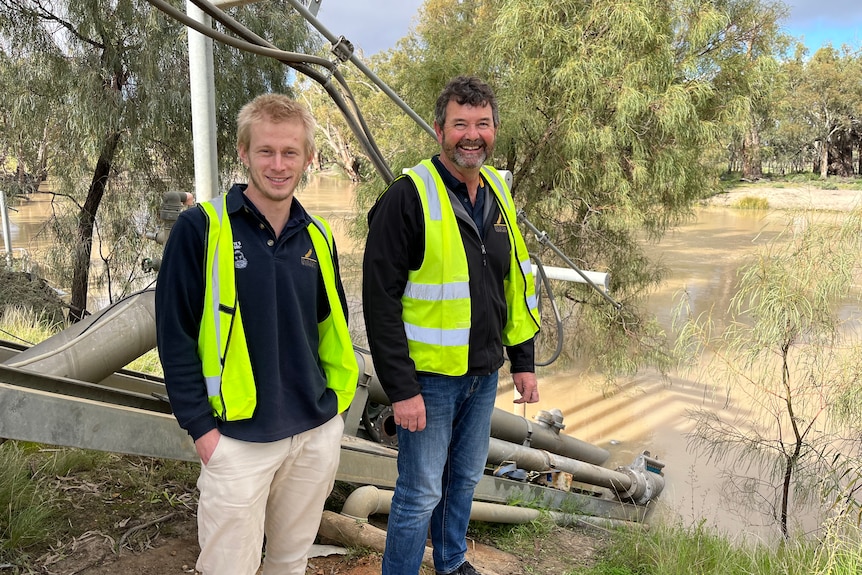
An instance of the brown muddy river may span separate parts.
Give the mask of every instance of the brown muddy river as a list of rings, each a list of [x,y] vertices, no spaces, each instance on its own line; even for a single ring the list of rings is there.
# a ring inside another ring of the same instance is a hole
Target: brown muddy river
[[[541,402],[527,407],[526,416],[531,419],[538,410],[560,409],[564,416],[565,433],[608,449],[612,453],[606,467],[630,464],[641,451],[648,450],[665,464],[666,487],[658,503],[660,513],[673,518],[685,526],[697,525],[701,519],[727,533],[742,536],[747,533],[769,540],[776,538],[777,530],[769,521],[735,505],[724,494],[724,485],[720,478],[722,469],[689,448],[685,437],[692,425],[685,412],[694,408],[706,408],[729,415],[746,416],[742,408],[727,402],[723,392],[716,393],[709,382],[672,374],[669,380],[663,380],[653,373],[645,372],[621,383],[615,395],[606,398],[599,390],[600,377],[577,371],[549,376],[539,371]],[[713,306],[719,310],[727,310],[741,262],[783,228],[785,216],[780,213],[747,212],[725,208],[703,208],[698,210],[696,220],[664,238],[654,251],[667,263],[671,273],[664,285],[650,298],[650,306],[666,330],[670,331],[674,296],[682,287],[688,291],[696,314]],[[328,218],[335,232],[340,254],[361,250],[346,235],[346,220],[354,215],[353,188],[343,181],[316,176],[296,195],[309,211]],[[45,240],[37,236],[50,204],[44,201],[33,201],[10,213],[13,249],[36,251]],[[497,406],[512,411],[511,390],[499,394]]]

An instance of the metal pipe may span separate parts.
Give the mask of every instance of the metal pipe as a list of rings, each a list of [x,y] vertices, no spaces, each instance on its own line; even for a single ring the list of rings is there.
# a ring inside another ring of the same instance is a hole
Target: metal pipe
[[[602,465],[609,457],[609,451],[571,436],[560,435],[558,430],[541,421],[531,422],[523,417],[495,408],[491,423],[491,436],[515,444],[526,445],[596,465]],[[374,372],[368,386],[369,400],[382,405],[391,404],[377,376]],[[371,363],[370,357],[365,361]]]
[[[611,456],[607,450],[571,436],[561,435],[557,429],[543,421],[530,421],[518,415],[496,408],[492,416],[492,428],[491,437],[497,438],[510,443],[536,448],[595,465],[601,465]]]
[[[212,39],[192,28],[188,28],[189,72],[192,127],[194,147],[194,157],[195,193],[199,202],[208,201],[218,194],[218,167],[216,133],[213,45]],[[209,28],[212,24],[209,16],[189,0],[186,1],[186,11],[189,17]]]
[[[643,528],[643,524],[611,519],[596,521],[595,517],[582,515],[490,503],[473,500],[471,508],[470,519],[485,522],[511,524],[523,524],[531,522],[544,515],[550,517],[556,525],[569,526],[578,524],[597,525],[609,527],[636,527]],[[354,490],[345,501],[341,514],[360,523],[366,523],[371,514],[389,514],[394,493],[388,490],[383,490],[371,485],[365,485]]]
[[[0,190],[0,224],[2,224],[3,237],[6,256],[6,261],[8,266],[12,266],[12,254],[11,235],[10,224],[6,202],[5,190]]]
[[[547,451],[514,444],[492,437],[489,444],[488,463],[496,466],[506,462],[513,462],[520,468],[528,470],[541,472],[551,470],[561,471],[571,474],[573,479],[580,482],[608,488],[616,492],[626,492],[631,488],[632,478],[627,474],[551,453]]]
[[[20,353],[3,364],[43,374],[71,378],[87,382],[100,382],[156,346],[154,290],[145,290],[124,299]]]

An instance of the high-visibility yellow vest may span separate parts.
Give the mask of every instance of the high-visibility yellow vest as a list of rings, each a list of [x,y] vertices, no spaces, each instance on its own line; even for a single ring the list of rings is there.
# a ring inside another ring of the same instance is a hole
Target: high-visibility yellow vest
[[[447,190],[432,161],[426,160],[406,172],[415,184],[423,209],[426,248],[421,267],[408,273],[408,279],[402,299],[402,317],[408,342],[409,351],[418,371],[457,376],[468,372],[469,332],[471,325],[471,305],[467,259],[457,221]],[[502,336],[504,346],[513,346],[527,341],[538,332],[540,322],[530,261],[525,242],[516,225],[517,218],[512,197],[497,169],[484,166],[481,171],[501,206],[500,212],[510,240],[510,269],[504,284],[508,313]]]
[[[236,291],[233,239],[229,216],[225,217],[224,197],[220,196],[210,201],[200,204],[207,218],[205,303],[198,340],[198,353],[202,363],[209,401],[215,416],[225,421],[249,419],[253,416],[257,403],[257,394],[240,307]],[[332,245],[332,234],[327,222],[315,216],[308,229],[319,263],[331,314],[323,321],[318,323],[319,336],[318,353],[327,381],[327,386],[337,394],[339,414],[348,408],[354,396],[358,379],[358,367],[337,289]]]

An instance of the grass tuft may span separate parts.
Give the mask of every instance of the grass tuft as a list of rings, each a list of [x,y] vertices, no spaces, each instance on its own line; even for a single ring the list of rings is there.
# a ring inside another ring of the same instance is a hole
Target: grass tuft
[[[29,550],[45,542],[56,527],[59,520],[58,509],[50,503],[49,492],[45,488],[46,478],[43,468],[34,466],[25,446],[20,445],[16,442],[6,441],[0,447],[0,563],[7,563],[27,556]]]
[[[768,200],[762,197],[750,196],[745,196],[733,203],[732,207],[737,209],[754,210],[766,210],[769,206]]]

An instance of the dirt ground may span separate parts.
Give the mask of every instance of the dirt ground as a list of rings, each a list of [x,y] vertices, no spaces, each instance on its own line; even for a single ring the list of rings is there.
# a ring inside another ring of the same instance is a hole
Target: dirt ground
[[[85,534],[60,553],[63,557],[44,565],[40,572],[55,575],[163,575],[193,573],[198,550],[193,516],[189,515],[172,520],[171,535],[157,535],[149,540],[145,550],[133,551],[121,547],[120,552],[115,553],[116,541],[100,533],[92,532]],[[523,551],[513,554],[468,539],[468,560],[485,575],[519,575],[525,573],[536,575],[559,575],[577,566],[587,566],[592,564],[606,540],[606,533],[596,529],[554,528],[551,532],[533,540]],[[379,575],[381,571],[381,556],[379,551],[367,550],[347,550],[337,542],[324,540],[314,548],[322,552],[338,551],[336,554],[309,558],[307,575]],[[422,575],[433,575],[434,570],[423,566]]]

